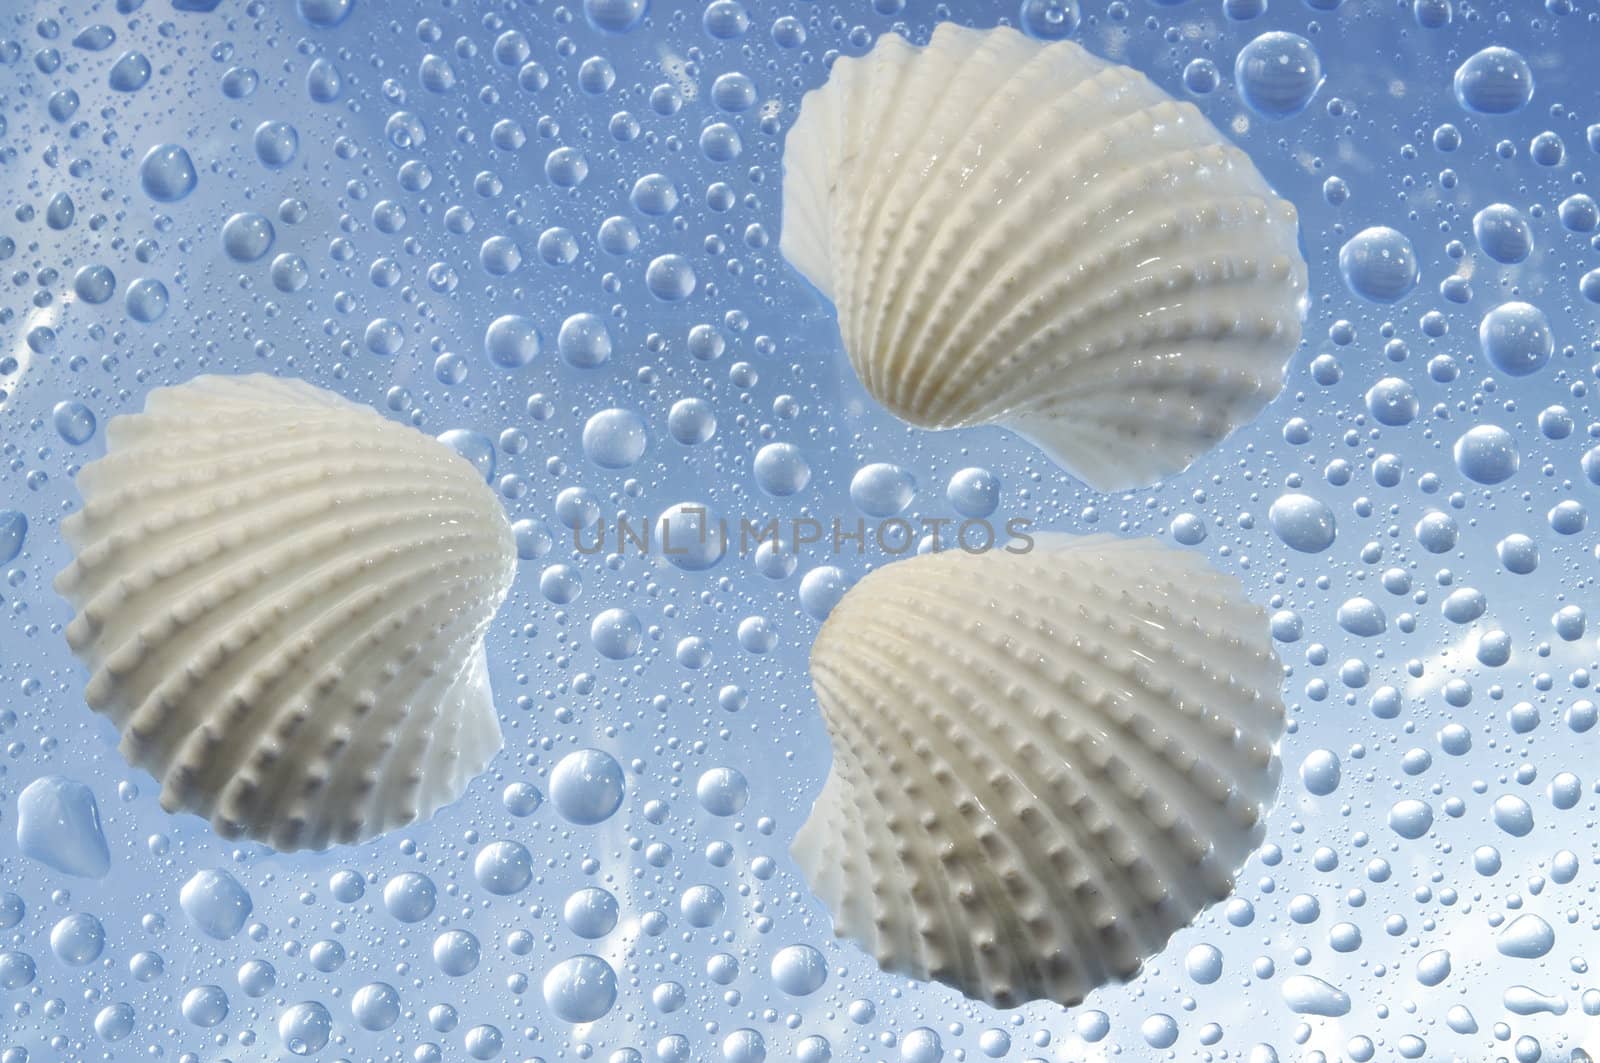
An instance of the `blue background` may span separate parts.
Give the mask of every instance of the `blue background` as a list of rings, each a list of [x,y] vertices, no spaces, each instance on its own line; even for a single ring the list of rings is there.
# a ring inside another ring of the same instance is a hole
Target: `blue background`
[[[35,961],[32,983],[0,991],[0,1058],[286,1059],[278,1019],[302,1000],[328,1007],[333,1038],[317,1058],[385,1059],[540,1058],[755,1060],[751,1029],[774,1060],[821,1035],[837,1059],[933,1059],[918,1028],[936,1030],[946,1058],[979,1058],[984,1030],[1005,1030],[1011,1059],[1572,1060],[1600,1054],[1595,741],[1565,716],[1592,692],[1597,632],[1562,639],[1552,615],[1595,605],[1596,527],[1559,535],[1546,516],[1561,501],[1596,504],[1580,460],[1595,443],[1596,308],[1579,293],[1597,245],[1560,224],[1556,209],[1595,165],[1600,25],[1593,2],[1456,5],[1447,25],[1424,29],[1411,3],[1281,1],[1241,22],[1216,3],[1085,2],[1073,39],[1197,103],[1299,209],[1312,293],[1303,341],[1270,408],[1179,477],[1123,496],[1092,493],[1004,431],[914,432],[873,406],[850,374],[828,309],[778,255],[782,135],[832,59],[899,29],[922,41],[937,18],[990,26],[1017,9],[982,3],[746,3],[748,30],[719,40],[701,8],[658,2],[631,33],[599,33],[577,3],[360,3],[338,27],[313,27],[290,2],[224,2],[210,12],[21,1],[0,22],[0,508],[24,513],[30,527],[0,591],[0,886],[26,903],[0,944]],[[1281,645],[1291,717],[1280,802],[1232,900],[1205,913],[1130,983],[1105,987],[1072,1011],[1041,1003],[1004,1013],[886,975],[831,928],[786,854],[830,760],[805,671],[815,621],[796,598],[801,575],[829,563],[854,576],[886,558],[810,549],[783,580],[732,554],[706,573],[683,572],[659,558],[575,556],[555,499],[582,487],[608,523],[696,500],[725,515],[856,519],[850,479],[871,462],[899,464],[919,488],[906,516],[955,517],[944,488],[957,470],[981,465],[1002,481],[997,520],[1023,515],[1052,530],[1167,536],[1180,515],[1203,521],[1202,551],[1301,635]],[[492,479],[513,519],[543,522],[554,545],[526,561],[489,641],[506,747],[464,799],[429,821],[358,847],[289,856],[217,838],[199,819],[162,813],[153,780],[123,765],[110,726],[87,710],[50,577],[68,561],[55,524],[78,504],[72,473],[103,451],[104,421],[200,371],[302,375],[434,433],[466,428],[503,442]],[[113,865],[104,879],[68,878],[17,850],[17,794],[46,774],[87,783],[96,797]],[[1269,121],[1242,104],[1230,73],[1240,47],[1272,29],[1302,34],[1319,53],[1325,80],[1303,114]],[[622,810],[595,828],[567,824],[551,806],[513,818],[499,796],[509,782],[539,785],[564,753],[604,748],[627,769]],[[1338,249],[1373,224],[1405,232],[1420,262],[1420,285],[1392,307],[1359,300],[1339,277]],[[1543,309],[1556,353],[1538,374],[1512,379],[1485,361],[1476,333],[1483,313],[1512,298]],[[1537,81],[1531,104],[1504,117],[1467,112],[1450,90],[1461,61],[1492,43],[1518,50]],[[555,962],[590,951],[614,966],[622,992],[604,1019],[574,1028],[549,1013],[538,987]],[[180,885],[205,867],[228,867],[254,899],[246,932],[220,944],[195,932],[176,903]],[[1517,441],[1520,471],[1492,488],[1470,481],[1451,459],[1455,439],[1479,422],[1502,424]],[[637,411],[651,444],[632,468],[602,470],[582,450],[583,424],[609,406]],[[1267,510],[1291,490],[1325,501],[1338,525],[1331,548],[1303,555],[1274,536]],[[1473,240],[1472,215],[1498,201],[1524,212],[1535,247],[1522,265],[1496,264]],[[535,884],[509,899],[487,894],[472,877],[474,854],[506,837],[535,853]],[[188,149],[199,186],[180,203],[155,203],[139,189],[138,160],[163,141]],[[520,370],[496,366],[483,351],[488,322],[512,312],[537,322],[545,350]],[[798,496],[767,498],[751,473],[754,454],[770,441],[799,446],[812,477]],[[768,975],[773,954],[793,942],[821,948],[831,969],[821,992],[787,997]],[[580,940],[561,920],[563,899],[594,884],[621,901],[619,927],[597,943]],[[614,354],[593,370],[564,363],[555,337],[576,312],[605,319]],[[430,920],[403,925],[384,909],[381,886],[402,870],[429,875],[440,896]],[[228,258],[219,231],[229,215],[254,209],[274,220],[275,246],[252,264]],[[751,795],[739,816],[714,818],[695,799],[696,780],[715,766],[741,770]],[[621,663],[594,652],[590,620],[611,607],[639,618],[643,649]],[[83,967],[61,962],[50,929],[80,911],[104,924],[104,953]],[[395,986],[405,1011],[392,1029],[371,1033],[351,1021],[351,994],[375,980]],[[1548,921],[1557,941],[1542,959],[1511,959],[1495,948],[1502,927],[1525,912]],[[1352,1000],[1340,1018],[1296,1014],[1282,988],[1297,973],[1322,978]],[[1391,375],[1409,382],[1420,408],[1410,425],[1381,426],[1366,409],[1366,390]],[[698,395],[715,406],[716,437],[690,449],[666,432],[671,404]],[[695,291],[669,304],[646,288],[647,263],[671,252],[693,263]],[[433,962],[435,936],[465,928],[482,942],[477,970],[449,978]],[[251,134],[266,119],[292,123],[300,146],[287,168],[265,168]],[[530,92],[494,51],[503,31],[520,30],[549,84]],[[159,278],[172,304],[154,324],[124,315],[123,292],[138,277]],[[1338,605],[1357,595],[1382,605],[1388,631],[1360,639],[1337,625]],[[727,912],[709,929],[686,924],[679,898],[700,883],[724,893]],[[629,193],[648,174],[666,175],[679,195],[670,215],[640,214]],[[109,68],[129,48],[148,56],[154,74],[136,93],[112,91]],[[184,995],[219,985],[231,1009],[212,1029],[184,1018]],[[581,571],[582,596],[558,606],[539,591],[540,574],[561,562]],[[76,297],[72,279],[91,264],[110,266],[119,289],[103,306]],[[102,427],[79,445],[61,436],[51,411],[75,399]],[[1316,797],[1299,768],[1318,749],[1340,758],[1341,785]],[[562,146],[583,153],[588,177],[574,189],[550,181],[546,157]],[[480,247],[492,235],[516,241],[523,263],[503,278],[485,272]],[[1388,826],[1399,800],[1428,802],[1433,828],[1409,841]],[[1514,532],[1537,541],[1537,571],[1509,573],[1495,545]],[[755,106],[726,112],[713,86],[735,70],[755,84]],[[1461,586],[1487,596],[1482,618],[1453,624],[1440,603]],[[612,255],[596,235],[614,214],[638,227],[638,250]],[[738,131],[738,158],[707,160],[700,133],[716,121]],[[1437,510],[1459,530],[1444,553],[1425,550],[1415,526]],[[1496,800],[1526,800],[1535,826],[1518,838],[1495,824]],[[310,283],[286,293],[270,280],[275,255],[303,256]],[[1220,981],[1197,984],[1184,959],[1206,943],[1224,956]],[[250,998],[235,974],[251,958],[275,965],[276,986]],[[339,98],[316,103],[306,73],[321,58],[341,73]],[[753,615],[777,628],[771,652],[748,653],[736,632]],[[549,265],[537,249],[552,226],[570,231],[576,260]],[[384,358],[364,339],[375,318],[396,323],[405,346]],[[136,1018],[120,1041],[96,1034],[96,1016],[125,1003]],[[702,361],[687,349],[694,325],[716,327],[726,351]],[[1479,638],[1498,628],[1513,646],[1504,666],[1479,663]],[[1453,971],[1439,986],[1418,982],[1418,959],[1443,948]],[[1198,58],[1216,63],[1221,84],[1196,96],[1182,74]],[[448,61],[456,83],[435,93],[418,73],[430,53]],[[1537,165],[1529,142],[1548,129],[1566,148],[1559,166]],[[365,877],[365,897],[342,904],[328,884],[341,868]],[[685,669],[674,648],[691,635],[709,640],[712,661]],[[77,205],[72,225],[51,229],[46,205],[62,191]],[[118,35],[101,53],[70,44],[95,22]],[[221,86],[236,67],[255,71],[259,87],[234,99]],[[663,1012],[651,992],[668,980],[685,987],[684,1007]],[[1560,809],[1550,789],[1564,771],[1577,777],[1577,804]],[[1574,428],[1551,439],[1539,415],[1559,404]],[[720,985],[706,963],[724,952],[738,960],[737,977]],[[332,972],[309,958],[328,939],[348,955]],[[603,92],[581,70],[598,55],[615,71]],[[1539,723],[1524,734],[1509,719],[1517,702],[1535,705]],[[165,960],[149,982],[129,971],[144,950]],[[796,18],[805,42],[780,47],[773,25]],[[494,145],[500,119],[523,129],[520,149]],[[1523,1015],[1517,986],[1561,1002]],[[58,122],[48,100],[68,88],[81,102]],[[1450,276],[1470,278],[1469,302],[1440,296]],[[1392,717],[1370,707],[1385,686],[1399,697]],[[1453,1007],[1470,1010],[1476,1032],[1452,1029]],[[1470,749],[1439,736],[1452,723],[1470,732]],[[533,935],[526,956],[506,945],[518,928]],[[1384,589],[1388,569],[1409,577],[1404,594]],[[1403,472],[1391,487],[1373,473],[1392,460]]]

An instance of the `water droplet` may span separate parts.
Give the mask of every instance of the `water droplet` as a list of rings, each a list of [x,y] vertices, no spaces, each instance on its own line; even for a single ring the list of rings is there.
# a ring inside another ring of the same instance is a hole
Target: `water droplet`
[[[583,0],[582,9],[586,20],[596,29],[606,33],[621,34],[632,30],[644,19],[649,7],[649,0]]]
[[[184,996],[180,1004],[180,1010],[185,1019],[193,1025],[203,1028],[211,1028],[225,1020],[231,1010],[228,995],[219,985],[202,985],[191,988]]]
[[[1417,981],[1424,986],[1435,986],[1440,984],[1451,974],[1451,955],[1446,949],[1436,949],[1419,958],[1416,974]]]
[[[1270,118],[1286,118],[1299,113],[1309,104],[1323,80],[1320,58],[1312,45],[1306,38],[1288,32],[1274,31],[1259,35],[1241,49],[1235,62],[1235,78],[1241,97],[1257,113]]]
[[[74,400],[68,400],[56,404],[52,412],[52,423],[63,440],[72,445],[79,446],[89,441],[95,433],[97,422],[93,413],[84,403]]]
[[[752,464],[752,470],[757,483],[763,492],[773,497],[785,497],[794,495],[804,490],[811,478],[811,468],[800,449],[792,443],[768,443],[758,451]]]
[[[1025,33],[1037,39],[1051,41],[1066,38],[1076,31],[1081,19],[1078,0],[1022,0],[1018,18],[1018,26]]]
[[[1502,929],[1496,940],[1496,948],[1502,955],[1519,959],[1537,959],[1551,951],[1555,943],[1555,933],[1551,925],[1538,915],[1531,913],[1525,913],[1518,916]]]
[[[485,333],[484,348],[487,355],[495,364],[508,369],[518,368],[527,364],[540,353],[542,344],[541,336],[537,327],[531,319],[518,315],[505,315],[495,319],[488,327]]]
[[[371,1031],[382,1031],[390,1028],[399,1020],[401,1012],[400,995],[393,986],[382,982],[372,982],[356,991],[351,1000],[352,1016],[361,1028]]]
[[[1525,302],[1513,301],[1499,305],[1488,312],[1480,322],[1479,337],[1481,347],[1487,359],[1499,370],[1513,376],[1525,376],[1536,372],[1548,363],[1554,350],[1554,340],[1544,313],[1536,307]]]
[[[28,522],[25,515],[15,509],[0,510],[0,564],[7,564],[20,554],[27,534]]]
[[[490,893],[500,896],[510,896],[522,891],[533,881],[533,858],[528,849],[520,843],[512,841],[496,841],[482,848],[474,859],[474,875],[481,886]]]
[[[159,320],[166,312],[169,300],[167,289],[161,282],[153,278],[140,278],[133,281],[127,288],[124,299],[125,309],[129,317],[138,322],[146,324]]]
[[[481,947],[476,937],[467,931],[457,929],[446,931],[437,936],[434,942],[432,952],[435,963],[439,970],[448,977],[462,977],[476,969],[481,958]]]
[[[383,900],[385,908],[393,917],[404,923],[415,923],[431,915],[436,905],[436,887],[430,878],[418,872],[403,872],[389,879],[383,890]]]
[[[716,433],[716,419],[714,409],[708,401],[698,398],[685,398],[674,403],[668,413],[668,430],[674,441],[687,446],[698,445],[711,439]]]
[[[594,368],[608,361],[612,353],[612,341],[609,331],[601,318],[592,313],[579,313],[566,318],[560,327],[557,337],[557,349],[561,357],[567,364],[580,368]]]
[[[1287,493],[1275,500],[1269,509],[1268,520],[1274,531],[1283,542],[1294,550],[1305,553],[1319,553],[1332,545],[1336,536],[1336,525],[1333,512],[1326,504],[1311,496],[1300,493]]]
[[[1496,203],[1485,207],[1474,216],[1473,229],[1476,240],[1486,255],[1503,264],[1516,264],[1525,261],[1532,251],[1533,237],[1527,221],[1516,208],[1504,203]]]
[[[593,1022],[608,1013],[615,1004],[618,991],[615,972],[602,958],[590,955],[582,955],[559,962],[547,972],[542,985],[545,1002],[558,1017],[569,1023]]]
[[[581,825],[595,825],[611,817],[621,805],[625,790],[624,773],[615,758],[600,750],[586,749],[567,754],[557,765],[550,775],[550,796],[559,813],[570,822]]]
[[[1413,799],[1404,799],[1397,802],[1391,807],[1388,818],[1389,825],[1394,832],[1404,838],[1414,840],[1423,836],[1432,826],[1434,813],[1432,807],[1424,801]]]
[[[102,265],[89,265],[80,269],[74,277],[74,293],[85,303],[93,305],[103,304],[109,300],[115,292],[116,280],[112,270]]]
[[[254,149],[261,162],[270,169],[280,169],[288,165],[294,158],[298,150],[299,140],[298,132],[293,125],[283,121],[269,120],[258,124],[253,135]]]
[[[1339,268],[1347,287],[1355,294],[1369,301],[1386,304],[1401,301],[1416,287],[1420,274],[1419,264],[1411,242],[1402,232],[1385,226],[1376,226],[1362,230],[1345,243],[1339,252]]]
[[[102,878],[110,869],[110,854],[101,824],[97,803],[91,790],[83,784],[60,776],[45,776],[32,781],[17,797],[16,832],[18,848],[23,854],[65,874],[90,878]],[[0,555],[4,552],[4,525],[0,523]]]
[[[585,424],[582,435],[582,444],[585,454],[594,464],[606,469],[620,469],[630,467],[644,455],[647,445],[647,436],[644,421],[637,413],[627,409],[611,408],[596,413]]]
[[[692,572],[703,571],[716,565],[725,556],[728,535],[719,520],[704,503],[682,502],[669,507],[657,518],[655,541],[657,547],[675,567]]]
[[[72,42],[75,47],[92,52],[104,51],[116,41],[116,33],[112,27],[102,24],[95,24],[86,27],[73,38]]]
[[[959,471],[952,476],[946,489],[946,497],[952,508],[965,517],[979,519],[988,517],[999,507],[1000,479],[988,469],[979,467],[969,467]]]
[[[563,920],[572,932],[582,938],[591,940],[603,937],[611,932],[617,924],[619,916],[619,906],[616,897],[604,888],[586,887],[576,891],[568,897],[563,907]]]
[[[696,786],[696,795],[702,806],[713,815],[723,817],[735,815],[744,808],[749,796],[748,783],[743,774],[734,768],[720,767],[708,770],[701,775]]]
[[[1456,72],[1453,81],[1455,95],[1462,108],[1479,113],[1493,115],[1506,114],[1519,110],[1531,100],[1534,92],[1533,74],[1525,59],[1517,52],[1505,47],[1491,46],[1476,53],[1463,62]]]
[[[1282,988],[1282,995],[1291,1010],[1298,1014],[1337,1017],[1347,1014],[1351,1008],[1351,1000],[1346,993],[1322,979],[1307,974],[1294,974],[1285,979]]]
[[[676,302],[688,298],[697,288],[697,277],[691,261],[682,255],[666,254],[654,258],[646,268],[646,285],[652,294],[663,301]]]
[[[135,92],[147,84],[152,74],[151,62],[140,52],[130,50],[119,57],[110,70],[108,81],[111,88],[116,91],[127,93]]]
[[[277,1026],[280,1041],[290,1053],[301,1056],[308,1056],[319,1052],[326,1046],[332,1031],[332,1018],[326,1007],[315,1001],[305,1001],[293,1005],[286,1009],[280,1017]],[[311,0],[301,0],[303,5]]]
[[[275,237],[274,229],[269,219],[257,212],[240,212],[229,217],[222,227],[222,242],[225,253],[236,262],[246,263],[258,260],[270,250]]]
[[[99,919],[88,913],[76,913],[59,920],[52,929],[50,935],[51,949],[62,962],[70,966],[81,966],[92,962],[101,956],[105,942],[105,930]]]
[[[187,196],[197,186],[198,176],[188,152],[181,145],[167,143],[154,146],[143,157],[139,169],[141,186],[147,196],[159,202],[176,202]]]
[[[192,923],[206,935],[218,940],[227,940],[238,934],[253,909],[253,902],[248,892],[228,871],[221,869],[207,869],[196,872],[180,890],[180,906]]]
[[[801,606],[808,615],[817,620],[824,620],[843,597],[851,582],[844,572],[836,566],[824,565],[811,570],[801,580],[798,595]]]
[[[1381,607],[1365,597],[1353,597],[1342,603],[1337,612],[1337,621],[1342,628],[1350,633],[1359,637],[1374,637],[1384,632],[1387,628],[1387,619]]]
[[[1490,485],[1501,483],[1515,475],[1520,465],[1520,455],[1515,442],[1509,432],[1497,425],[1484,423],[1470,429],[1457,439],[1453,449],[1455,463],[1462,474],[1476,483]]]
[[[817,950],[808,945],[788,945],[774,953],[771,968],[774,983],[790,996],[809,996],[819,990],[827,980],[827,962]]]
[[[337,26],[346,20],[354,8],[356,0],[296,0],[296,10],[302,20],[309,26],[319,29],[325,29]]]
[[[857,471],[851,480],[849,492],[852,503],[862,512],[871,517],[888,518],[903,512],[911,503],[916,493],[916,485],[911,473],[897,465],[879,462],[866,465]]]

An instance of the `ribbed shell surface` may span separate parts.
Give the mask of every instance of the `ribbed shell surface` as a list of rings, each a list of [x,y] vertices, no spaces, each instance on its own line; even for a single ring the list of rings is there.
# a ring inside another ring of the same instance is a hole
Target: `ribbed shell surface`
[[[1239,585],[1194,554],[1148,540],[1043,535],[1029,554],[940,552],[889,564],[859,581],[827,617],[811,652],[811,676],[833,748],[833,768],[792,848],[798,865],[833,917],[836,933],[859,943],[888,971],[942,982],[1003,1008],[1043,998],[1071,1006],[1104,982],[1129,978],[1201,909],[1229,894],[1236,871],[1259,842],[1280,775],[1276,746],[1284,728],[1280,665],[1273,652],[1263,611],[1243,600]]]
[[[1041,43],[1010,29],[975,30],[944,23],[922,49],[888,33],[864,56],[836,61],[824,86],[806,95],[785,146],[781,250],[835,306],[843,344],[864,387],[891,412],[917,426],[936,429],[994,423],[1023,434],[1084,482],[1104,491],[1140,486],[1179,471],[1274,398],[1300,335],[1307,284],[1294,207],[1274,194],[1252,163],[1190,103],[1176,101],[1136,70],[1097,58],[1072,41]]]
[[[65,637],[91,671],[84,698],[117,725],[126,760],[157,776],[165,809],[198,812],[225,836],[245,836],[288,850],[359,841],[423,817],[456,798],[502,744],[482,645],[484,634],[515,573],[515,540],[493,493],[471,463],[428,436],[302,380],[206,376],[149,394],[143,413],[115,418],[108,427],[108,453],[78,473],[84,506],[60,525],[76,559],[56,579],[56,588],[78,609]]]

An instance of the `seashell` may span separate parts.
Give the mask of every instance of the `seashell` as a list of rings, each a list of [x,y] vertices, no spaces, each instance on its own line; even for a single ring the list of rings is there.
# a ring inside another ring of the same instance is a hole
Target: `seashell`
[[[1181,470],[1279,393],[1285,362],[1298,344],[1306,300],[1306,267],[1298,247],[1295,209],[1275,195],[1245,153],[1227,142],[1193,104],[1174,100],[1136,70],[1097,58],[1070,40],[1042,44],[1006,27],[983,31],[944,23],[921,50],[891,33],[865,56],[838,60],[824,86],[806,95],[785,147],[781,251],[835,307],[844,346],[865,389],[896,416],[930,430],[996,423],[1029,438],[1075,476],[1101,491],[1137,487]]]
[[[164,809],[198,812],[226,837],[245,836],[288,850],[360,841],[427,815],[457,797],[502,745],[482,644],[485,631],[512,581],[516,562],[514,537],[495,496],[473,465],[436,440],[302,380],[206,376],[149,394],[142,414],[118,417],[108,426],[108,452],[77,475],[85,505],[60,525],[77,558],[54,581],[78,612],[65,631],[69,645],[92,669],[84,699],[117,724],[124,758],[157,776]]]
[[[1283,732],[1282,673],[1268,637],[1265,613],[1242,598],[1238,583],[1193,554],[1149,540],[1039,535],[1031,552],[935,553],[896,562],[869,574],[845,594],[823,625],[811,652],[811,677],[833,748],[833,768],[791,850],[809,885],[833,914],[836,935],[856,940],[888,972],[941,982],[1002,1008],[1044,998],[1070,1006],[1107,981],[1127,979],[1205,906],[1229,894],[1236,871],[1259,842],[1281,772],[1275,747]]]

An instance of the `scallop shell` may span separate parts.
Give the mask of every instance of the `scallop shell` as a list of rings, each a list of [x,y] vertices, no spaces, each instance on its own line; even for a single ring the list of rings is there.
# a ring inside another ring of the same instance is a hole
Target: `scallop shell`
[[[900,418],[927,429],[998,423],[1032,440],[1072,474],[1101,491],[1136,487],[1181,470],[1279,393],[1285,362],[1299,341],[1307,283],[1293,206],[1277,198],[1246,155],[1225,140],[1193,104],[1174,100],[1139,72],[1095,57],[1073,42],[1040,43],[1008,28],[980,31],[946,23],[922,50],[888,34],[865,57],[839,59],[823,87],[806,95],[785,147],[781,251],[835,305],[840,332],[856,373],[872,396]]]
[[[66,639],[92,671],[84,698],[118,726],[124,758],[157,776],[164,809],[198,812],[224,836],[246,836],[288,850],[359,841],[415,820],[454,800],[500,748],[501,736],[488,680],[483,636],[515,573],[515,540],[496,498],[474,466],[437,441],[303,381],[254,376],[203,377],[150,393],[143,413],[115,418],[108,427],[108,453],[77,475],[85,505],[60,525],[77,558],[55,581],[77,610]]]
[[[1284,727],[1281,676],[1262,611],[1243,599],[1238,584],[1193,554],[1148,540],[1038,535],[1031,553],[934,553],[887,565],[857,582],[828,616],[811,651],[811,677],[834,750],[833,768],[791,850],[808,883],[832,913],[837,934],[860,943],[886,971],[941,982],[1002,1008],[1044,998],[1070,1006],[1107,981],[1127,979],[1205,906],[1228,895],[1237,869],[1259,842],[1280,773],[1275,747]]]

